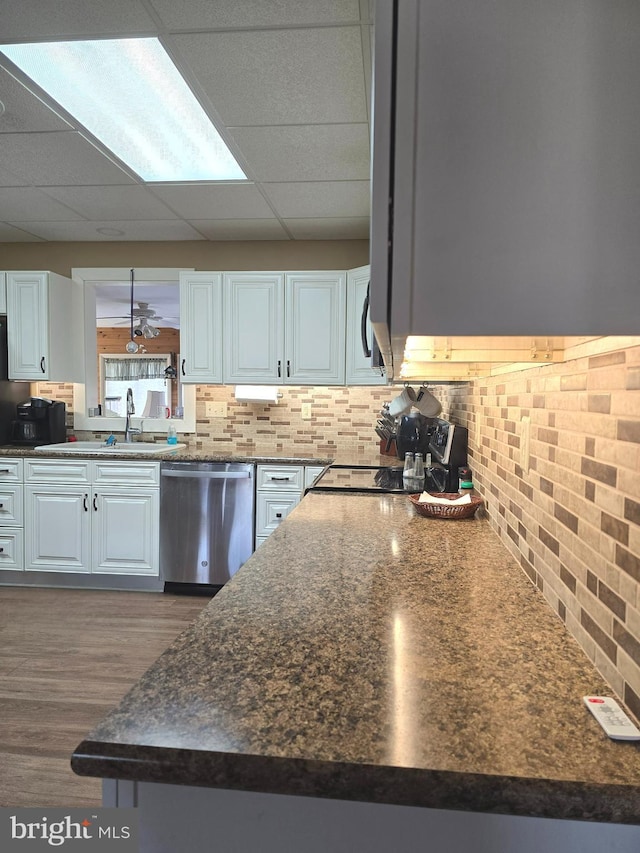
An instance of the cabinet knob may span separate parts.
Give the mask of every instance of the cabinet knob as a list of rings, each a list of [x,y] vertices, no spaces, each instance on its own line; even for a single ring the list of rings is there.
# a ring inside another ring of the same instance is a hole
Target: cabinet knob
[[[2,547],[0,547],[0,553],[4,553],[4,548]]]
[[[276,513],[276,518],[280,519],[281,517],[282,519],[282,513]]]

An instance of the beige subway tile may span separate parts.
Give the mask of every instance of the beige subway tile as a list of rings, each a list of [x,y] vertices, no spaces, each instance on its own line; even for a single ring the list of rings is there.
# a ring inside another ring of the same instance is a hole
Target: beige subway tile
[[[617,661],[619,671],[624,680],[629,684],[636,694],[640,694],[640,668],[633,660],[625,650],[618,646]]]
[[[605,653],[596,645],[594,662],[597,669],[620,699],[622,698],[624,690],[624,683],[625,677],[620,667],[620,671]],[[620,655],[618,652],[617,658],[618,668],[620,665]],[[629,678],[625,679],[631,684]]]
[[[600,389],[612,391],[625,388],[627,371],[624,365],[617,365],[615,366],[599,368],[590,370],[588,374],[587,385],[588,390],[600,390]]]
[[[637,368],[638,378],[637,386],[633,383],[634,390],[628,390],[615,392],[611,394],[611,414],[614,415],[634,416],[640,418],[640,368]]]

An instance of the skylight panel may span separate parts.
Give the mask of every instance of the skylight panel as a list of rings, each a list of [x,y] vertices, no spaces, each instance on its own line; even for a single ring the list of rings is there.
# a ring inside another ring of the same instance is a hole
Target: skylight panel
[[[154,38],[124,39],[0,45],[0,49],[6,56],[104,145],[146,182],[205,181],[244,180],[246,176],[159,41]]]

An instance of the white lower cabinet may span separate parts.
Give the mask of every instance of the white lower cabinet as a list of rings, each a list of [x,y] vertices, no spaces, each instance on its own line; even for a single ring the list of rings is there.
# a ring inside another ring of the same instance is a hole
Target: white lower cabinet
[[[65,461],[44,459],[35,461],[27,460],[25,471],[25,570],[38,571],[157,576],[159,572],[159,462],[94,462],[86,460]]]
[[[14,458],[0,458],[0,570],[20,570],[24,569],[23,518],[23,460]]]
[[[270,535],[299,503],[306,487],[324,470],[323,466],[307,466],[280,464],[259,464],[257,468],[256,485],[256,506],[255,545],[256,549]]]

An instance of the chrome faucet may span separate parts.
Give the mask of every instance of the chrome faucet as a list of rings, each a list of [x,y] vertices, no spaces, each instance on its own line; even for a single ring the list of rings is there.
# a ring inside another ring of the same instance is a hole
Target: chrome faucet
[[[136,428],[131,426],[131,417],[135,412],[132,389],[130,387],[127,389],[126,400],[126,413],[125,434],[124,439],[125,443],[132,443],[132,436],[141,434],[142,430],[141,428]]]

